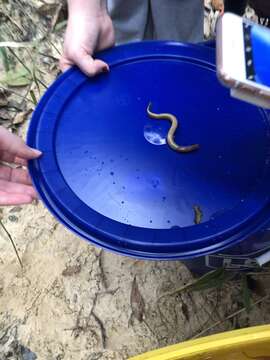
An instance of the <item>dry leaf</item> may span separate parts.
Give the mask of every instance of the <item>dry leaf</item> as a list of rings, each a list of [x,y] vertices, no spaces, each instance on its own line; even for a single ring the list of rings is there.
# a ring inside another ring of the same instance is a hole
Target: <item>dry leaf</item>
[[[23,209],[22,208],[21,206],[15,206],[17,207],[13,207],[9,212],[10,213],[14,213],[19,212]]]
[[[81,266],[79,263],[78,265],[68,266],[62,271],[62,275],[65,276],[71,276],[76,274],[80,272],[81,270]]]
[[[133,316],[140,322],[142,322],[144,317],[145,307],[145,303],[143,298],[139,290],[136,278],[136,276],[135,275],[132,285],[131,293],[130,297],[130,301],[132,310],[132,316]]]
[[[29,110],[17,113],[13,121],[14,126],[15,125],[20,124],[26,121],[29,114],[32,110],[31,109]]]
[[[8,105],[8,100],[4,94],[3,96],[0,92],[0,107],[3,107]]]
[[[187,322],[188,320],[189,322],[190,317],[189,312],[189,310],[187,305],[183,300],[181,306],[182,312]]]
[[[25,86],[30,84],[32,80],[31,77],[32,77],[30,73],[22,66],[16,69],[8,70],[10,71],[4,73],[0,78],[0,83],[4,84],[6,86],[16,87]]]
[[[10,119],[10,122],[12,117],[8,110],[4,108],[0,108],[0,120],[3,121],[9,121]]]

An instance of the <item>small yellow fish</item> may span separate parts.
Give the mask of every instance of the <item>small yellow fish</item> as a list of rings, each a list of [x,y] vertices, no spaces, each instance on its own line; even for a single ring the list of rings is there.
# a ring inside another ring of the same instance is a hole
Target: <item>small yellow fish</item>
[[[194,214],[194,224],[196,224],[196,225],[201,223],[203,217],[203,213],[200,207],[201,206],[195,205],[193,206]]]

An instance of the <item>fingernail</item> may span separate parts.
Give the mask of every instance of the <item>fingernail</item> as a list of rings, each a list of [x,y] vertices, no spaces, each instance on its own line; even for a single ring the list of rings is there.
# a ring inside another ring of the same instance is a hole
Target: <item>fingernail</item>
[[[32,205],[37,206],[38,206],[39,202],[39,200],[40,199],[36,198],[32,200]]]
[[[31,149],[35,154],[37,156],[41,156],[42,152],[36,149],[32,148]]]
[[[105,72],[109,72],[109,67],[107,66],[103,66],[102,68],[102,72],[107,73]]]

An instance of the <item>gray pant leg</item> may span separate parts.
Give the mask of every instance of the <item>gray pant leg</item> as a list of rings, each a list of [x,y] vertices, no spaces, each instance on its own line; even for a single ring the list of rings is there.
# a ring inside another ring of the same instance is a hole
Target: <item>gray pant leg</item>
[[[192,42],[198,42],[203,40],[203,31],[204,9],[203,0],[151,0],[151,8],[154,30],[154,38],[160,40],[170,40]]]
[[[116,39],[116,43],[123,43],[133,41],[143,40],[144,38],[148,21],[149,5],[149,0],[107,0],[108,10],[110,14],[113,21],[115,31]]]
[[[113,21],[116,34],[116,42],[121,43],[146,39],[169,40],[196,42],[203,40],[203,0],[107,0],[108,5],[108,9]],[[150,9],[150,1],[151,3],[151,12]]]

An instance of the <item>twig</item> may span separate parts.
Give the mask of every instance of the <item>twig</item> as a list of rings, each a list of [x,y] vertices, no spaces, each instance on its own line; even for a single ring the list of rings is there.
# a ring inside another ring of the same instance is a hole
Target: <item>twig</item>
[[[57,23],[60,13],[62,9],[63,5],[61,2],[60,4],[58,4],[57,8],[51,22],[51,31],[53,31]]]
[[[18,260],[20,264],[21,268],[23,268],[23,265],[19,255],[15,244],[10,234],[0,219],[0,224],[3,229],[11,242],[15,252]]]
[[[27,42],[21,42],[17,41],[19,42],[13,41],[1,41],[0,43],[0,47],[4,47],[15,48],[23,48],[32,47],[35,46],[31,43]]]
[[[109,289],[108,288],[106,277],[104,272],[103,263],[103,249],[102,249],[99,254],[98,257],[98,262],[100,270],[100,274],[102,285],[103,285],[105,289]]]
[[[95,311],[96,304],[98,299],[99,293],[96,293],[94,298],[93,301],[92,307],[89,316],[89,320],[92,315],[93,317],[98,324],[100,328],[102,341],[102,345],[105,350],[106,346],[106,343],[107,337],[105,328],[102,321],[100,319],[96,314]]]
[[[28,51],[29,56],[30,56],[33,63],[33,70],[30,69],[18,56],[11,48],[8,48],[9,50],[12,54],[17,60],[26,70],[31,76],[35,83],[37,87],[39,93],[40,95],[40,89],[38,83],[39,83],[46,89],[48,88],[46,84],[38,78],[36,77],[35,70],[35,62],[30,53]]]
[[[231,314],[225,318],[219,321],[218,321],[207,328],[203,330],[194,336],[192,339],[196,339],[196,338],[200,337],[209,331],[218,326],[240,314],[246,311],[246,307],[244,307],[239,310]],[[268,299],[269,298],[269,294],[254,302],[255,303],[251,304],[251,308]]]
[[[32,83],[30,83],[27,88],[27,90],[22,100],[21,99],[20,108],[24,105],[24,103],[27,99],[27,97],[30,92],[32,85]]]
[[[189,289],[191,287],[197,282],[195,281],[193,281],[177,289],[170,292],[168,292],[162,295],[158,298],[158,302],[163,299],[163,298],[172,296],[182,292]]]
[[[102,345],[105,350],[106,348],[107,337],[105,328],[102,321],[100,319],[95,313],[93,310],[91,314],[95,320],[98,324],[100,328],[101,333]]]
[[[48,89],[48,86],[41,80],[35,76],[35,78],[37,81],[38,82],[46,89]]]
[[[29,71],[29,74],[33,77],[31,69],[22,61],[12,49],[13,48],[9,48],[8,46],[8,49],[17,60],[25,69],[28,73]]]
[[[2,89],[15,95],[32,103],[35,105],[34,101],[28,98],[25,99],[25,96],[20,94],[13,90],[0,84],[0,89]]]
[[[6,18],[8,18],[11,23],[17,27],[17,28],[21,33],[22,35],[24,32],[20,25],[8,14],[4,11],[3,12],[3,8],[2,7],[1,12]]]
[[[32,101],[36,106],[37,104],[37,100],[33,90],[30,90],[29,92],[32,99]]]
[[[2,60],[3,67],[5,72],[8,72],[9,70],[9,63],[7,55],[6,50],[5,48],[1,48],[0,46],[0,57]]]
[[[46,36],[46,40],[56,51],[59,55],[62,55],[58,48],[56,47],[52,41],[48,39],[47,34]]]
[[[59,60],[59,59],[52,55],[43,53],[44,52],[38,52],[38,54],[44,57],[47,57],[55,61],[56,62],[60,61]]]

